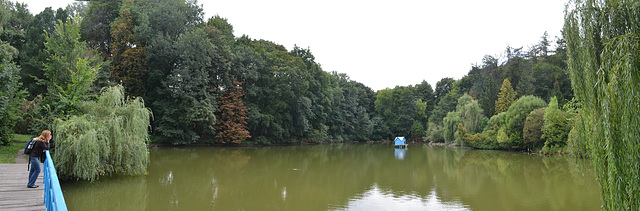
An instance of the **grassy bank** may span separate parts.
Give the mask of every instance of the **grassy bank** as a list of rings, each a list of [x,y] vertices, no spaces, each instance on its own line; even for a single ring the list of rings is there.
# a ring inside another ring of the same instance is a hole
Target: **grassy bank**
[[[33,136],[29,135],[26,135],[14,134],[13,142],[9,145],[0,147],[0,163],[15,163],[15,159],[17,154],[17,151],[24,148],[27,142]]]

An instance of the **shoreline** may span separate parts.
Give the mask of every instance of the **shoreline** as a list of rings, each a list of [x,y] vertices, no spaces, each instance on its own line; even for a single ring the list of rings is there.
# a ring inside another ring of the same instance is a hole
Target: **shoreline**
[[[159,143],[149,143],[149,147],[259,147],[282,146],[290,146],[313,145],[327,144],[350,143],[378,143],[393,142],[390,140],[383,140],[379,141],[354,141],[332,142],[300,142],[292,143],[270,144],[234,144],[212,143],[205,143],[183,144]]]

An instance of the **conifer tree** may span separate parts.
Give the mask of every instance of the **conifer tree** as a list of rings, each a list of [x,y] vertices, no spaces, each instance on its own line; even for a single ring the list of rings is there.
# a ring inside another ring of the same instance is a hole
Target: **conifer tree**
[[[511,105],[512,104],[516,101],[516,97],[517,93],[514,90],[508,78],[505,78],[499,92],[498,97],[495,104],[495,114],[499,114],[499,113],[507,111]]]
[[[235,77],[232,80],[232,86],[227,88],[223,96],[219,99],[220,109],[214,128],[216,132],[216,139],[222,143],[233,143],[238,144],[251,137],[246,122],[248,115],[249,108],[245,106],[242,100],[244,92],[240,82],[239,83]]]

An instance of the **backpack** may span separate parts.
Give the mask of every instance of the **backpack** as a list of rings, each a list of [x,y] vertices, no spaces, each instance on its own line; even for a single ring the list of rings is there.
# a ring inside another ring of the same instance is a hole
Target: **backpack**
[[[35,143],[38,141],[34,138],[33,138],[31,139],[30,139],[26,145],[24,150],[24,154],[31,154],[32,151],[35,145]]]

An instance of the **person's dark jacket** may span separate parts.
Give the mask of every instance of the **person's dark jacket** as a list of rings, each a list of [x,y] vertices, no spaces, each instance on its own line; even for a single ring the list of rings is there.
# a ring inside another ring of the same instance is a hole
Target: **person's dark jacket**
[[[49,148],[49,143],[39,140],[37,140],[30,155],[32,157],[41,157],[41,156],[44,152],[44,150],[48,150]]]

